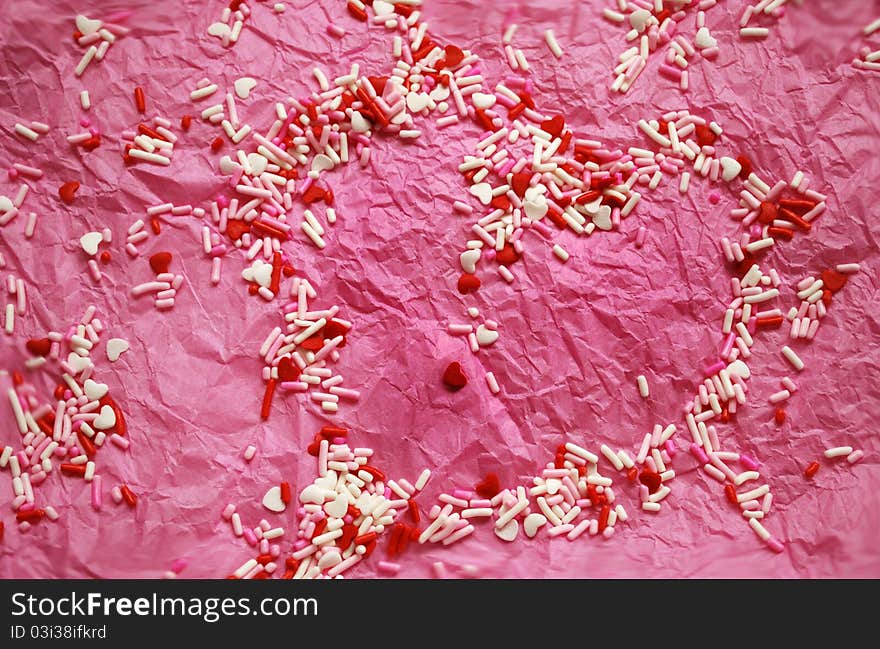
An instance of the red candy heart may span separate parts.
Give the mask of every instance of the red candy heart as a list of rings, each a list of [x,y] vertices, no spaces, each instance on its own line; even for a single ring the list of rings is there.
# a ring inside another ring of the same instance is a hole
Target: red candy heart
[[[250,224],[243,220],[236,219],[234,220],[228,220],[226,228],[226,232],[233,241],[237,241],[246,233],[250,231]]]
[[[654,493],[661,487],[662,480],[659,474],[644,468],[640,474],[639,477],[640,482],[648,488],[650,493]]]
[[[506,242],[501,251],[496,252],[496,259],[500,264],[509,265],[514,263],[519,260],[520,256],[509,242]]]
[[[153,255],[149,258],[149,263],[152,270],[157,274],[167,273],[172,259],[171,253],[167,252],[160,252]]]
[[[346,336],[348,329],[338,321],[334,320],[330,320],[325,326],[323,330],[323,336],[328,339],[332,339],[342,335],[344,340],[337,347],[344,347],[347,341]]]
[[[564,119],[561,115],[557,115],[552,118],[544,121],[540,125],[542,129],[553,137],[559,137],[565,125]]]
[[[527,190],[530,184],[531,174],[527,172],[520,172],[512,175],[511,186],[518,197],[523,198],[526,190]]]
[[[342,528],[342,534],[338,540],[338,547],[347,549],[357,535],[358,527],[351,523],[345,523]]]
[[[278,379],[281,381],[296,381],[300,374],[299,368],[295,365],[289,357],[283,357],[279,362],[277,367],[278,371]]]
[[[510,206],[510,201],[507,196],[502,194],[493,198],[490,204],[493,208],[500,209],[506,212]]]
[[[769,224],[776,220],[778,215],[778,208],[776,204],[768,201],[762,201],[759,210],[758,221],[762,224]]]
[[[307,350],[315,352],[319,351],[323,346],[323,335],[319,334],[306,339],[299,345]]]
[[[75,198],[76,193],[80,187],[80,183],[77,181],[68,181],[61,185],[59,189],[59,198],[67,204],[72,204]]]
[[[461,63],[464,58],[464,54],[460,48],[452,44],[450,44],[445,47],[445,57],[446,67],[453,69]]]
[[[712,146],[715,142],[717,138],[716,134],[706,125],[697,125],[694,132],[697,138],[697,141],[700,146]]]
[[[320,434],[317,434],[314,438],[312,442],[307,446],[307,452],[312,456],[317,457],[320,449],[320,445],[322,438]]]
[[[468,381],[463,371],[459,362],[452,362],[446,368],[442,376],[443,383],[452,391],[457,391],[464,387]]]
[[[303,195],[303,200],[306,204],[310,204],[323,199],[325,195],[325,191],[313,183],[306,191]]]
[[[463,273],[458,280],[457,288],[460,293],[465,294],[475,291],[481,286],[481,281],[476,275],[465,273]]]
[[[32,354],[36,356],[45,356],[49,354],[51,347],[51,341],[47,338],[43,338],[41,339],[31,339],[26,342],[26,349]]]
[[[371,76],[367,79],[373,87],[375,91],[378,96],[382,96],[388,79],[388,77],[376,76]]]
[[[747,179],[752,172],[753,168],[751,161],[748,157],[743,154],[737,157],[736,160],[741,164],[741,169],[738,177],[743,180]]]
[[[501,490],[498,476],[494,473],[488,473],[481,482],[475,485],[475,491],[481,498],[490,499],[497,495]]]
[[[835,293],[838,290],[846,283],[848,279],[847,275],[841,273],[833,269],[826,269],[820,274],[825,288]]]

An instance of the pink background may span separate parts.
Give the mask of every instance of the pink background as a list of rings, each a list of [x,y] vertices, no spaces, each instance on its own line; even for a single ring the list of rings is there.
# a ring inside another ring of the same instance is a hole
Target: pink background
[[[285,245],[297,268],[319,288],[319,308],[337,304],[355,327],[336,367],[363,398],[329,420],[302,396],[276,397],[269,422],[258,419],[263,386],[256,350],[279,318],[278,304],[247,296],[239,253],[227,254],[220,286],[211,286],[197,218],[182,217],[141,246],[142,256],[133,261],[121,250],[126,228],[150,205],[166,202],[204,204],[223,186],[208,146],[220,129],[198,122],[176,147],[171,168],[122,165],[117,146],[118,134],[139,122],[130,98],[134,85],[144,86],[149,104],[173,119],[197,111],[187,95],[203,75],[225,87],[244,74],[260,82],[239,110],[242,119],[265,131],[276,99],[314,91],[311,68],[319,63],[332,80],[358,61],[368,74],[386,74],[392,65],[388,32],[353,21],[341,2],[289,2],[283,15],[258,1],[237,45],[228,51],[204,32],[220,15],[223,2],[94,2],[0,1],[0,165],[29,161],[47,171],[25,204],[40,215],[35,238],[25,241],[21,217],[0,232],[7,269],[26,280],[31,304],[12,337],[0,337],[0,368],[21,368],[26,338],[65,328],[94,303],[110,337],[127,338],[133,348],[112,366],[98,346],[96,378],[106,382],[127,415],[132,452],[103,451],[98,466],[107,487],[124,480],[142,497],[135,513],[108,503],[99,514],[89,506],[88,486],[54,474],[37,491],[63,515],[22,535],[14,526],[7,475],[0,490],[0,517],[8,526],[0,550],[0,577],[157,577],[181,556],[190,560],[185,577],[224,577],[255,553],[219,517],[227,501],[237,504],[247,525],[262,518],[294,530],[294,512],[271,516],[258,505],[264,492],[283,478],[301,488],[314,477],[314,459],[303,451],[318,427],[331,421],[351,428],[353,443],[375,449],[377,467],[413,481],[424,466],[435,472],[422,502],[497,471],[505,485],[525,484],[567,439],[597,451],[600,443],[633,450],[655,423],[681,422],[680,411],[720,340],[720,322],[730,291],[715,241],[739,232],[727,215],[735,198],[725,190],[719,206],[708,203],[710,184],[696,181],[683,199],[669,178],[645,198],[619,231],[578,239],[568,232],[556,238],[573,256],[564,266],[540,240],[530,237],[513,286],[484,271],[484,289],[464,299],[454,288],[470,222],[450,209],[466,188],[455,168],[480,135],[472,124],[438,131],[423,119],[417,144],[376,137],[372,171],[351,166],[330,176],[340,216],[323,254],[299,237]],[[717,62],[693,61],[690,93],[683,95],[657,73],[654,59],[627,96],[609,94],[613,59],[626,48],[622,30],[599,17],[604,2],[543,1],[521,5],[515,41],[531,62],[539,110],[563,112],[576,133],[622,147],[647,145],[634,122],[684,107],[722,124],[721,152],[749,154],[765,180],[788,179],[801,168],[830,199],[812,234],[776,247],[766,258],[784,279],[782,310],[797,304],[793,284],[833,263],[860,261],[864,268],[838,295],[813,344],[794,345],[806,363],[784,427],[774,426],[767,398],[790,370],[778,353],[785,333],[763,334],[755,346],[749,404],[732,424],[718,426],[723,448],[757,456],[776,499],[766,525],[787,547],[779,556],[766,549],[689,456],[676,457],[674,490],[658,516],[639,511],[636,488],[616,479],[618,498],[632,515],[612,539],[499,541],[486,523],[453,549],[418,547],[403,556],[401,577],[428,577],[432,561],[477,565],[490,577],[878,577],[880,512],[877,421],[878,414],[877,203],[880,178],[880,74],[852,69],[864,25],[880,15],[880,1],[816,1],[788,11],[764,42],[740,42],[736,25],[743,3],[726,0],[706,14],[721,51]],[[500,43],[507,3],[428,0],[423,12],[435,37],[479,53],[490,87],[506,74]],[[99,18],[132,7],[131,32],[79,81],[71,73],[81,54],[70,39],[77,10]],[[145,257],[160,249],[174,252],[172,268],[187,278],[173,311],[159,314],[148,299],[130,299],[129,287],[152,278]],[[501,323],[501,339],[476,357],[444,329],[474,304]],[[114,230],[113,258],[99,287],[89,279],[78,237],[106,225]],[[91,92],[91,118],[105,136],[101,149],[85,155],[70,148],[63,136],[78,131],[80,89]],[[827,447],[845,444],[864,449],[867,458],[856,467],[826,461],[812,482],[801,471]],[[473,382],[455,395],[444,391],[438,376],[450,360],[460,360]],[[52,124],[52,133],[33,145],[12,134],[15,121],[35,119]],[[73,177],[84,183],[74,207],[59,204],[56,187]],[[18,440],[8,408],[0,407],[0,446]],[[553,28],[566,53],[557,63],[542,41],[546,28]],[[481,378],[486,369],[497,374],[503,394],[492,398]],[[647,375],[653,396],[645,403],[634,386],[639,373]],[[378,554],[347,575],[374,577]],[[328,19],[349,30],[341,41],[325,34]],[[260,449],[253,463],[244,464],[240,451],[252,442]],[[650,229],[644,248],[631,243],[640,224]],[[1,178],[0,193],[14,196],[17,186]]]

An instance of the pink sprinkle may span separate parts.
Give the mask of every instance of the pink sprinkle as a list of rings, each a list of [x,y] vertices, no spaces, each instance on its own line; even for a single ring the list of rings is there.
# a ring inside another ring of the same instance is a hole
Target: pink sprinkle
[[[750,470],[758,470],[760,464],[755,460],[746,454],[741,454],[739,460],[741,464],[745,467]]]
[[[718,191],[714,191],[709,194],[709,200],[712,205],[717,204],[720,202],[721,196],[719,192]]]

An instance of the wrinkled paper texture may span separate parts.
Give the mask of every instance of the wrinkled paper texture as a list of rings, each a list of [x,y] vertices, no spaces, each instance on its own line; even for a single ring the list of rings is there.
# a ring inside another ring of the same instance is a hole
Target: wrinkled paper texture
[[[150,206],[168,201],[204,207],[223,188],[217,161],[209,146],[221,129],[196,118],[215,98],[193,105],[188,94],[205,75],[224,90],[243,75],[259,81],[248,100],[237,102],[241,120],[264,132],[273,119],[274,101],[315,91],[312,68],[318,64],[332,80],[358,61],[364,74],[387,74],[393,65],[390,31],[353,20],[342,2],[289,0],[282,15],[258,1],[237,45],[227,50],[205,32],[221,15],[224,2],[4,2],[0,2],[0,168],[21,160],[44,169],[23,210],[39,213],[35,237],[26,241],[22,216],[0,231],[6,270],[26,280],[30,306],[11,337],[0,333],[0,368],[24,368],[26,338],[68,328],[93,303],[106,329],[95,352],[97,380],[106,382],[127,416],[131,452],[109,447],[97,459],[106,490],[124,481],[141,497],[135,512],[106,498],[101,513],[90,508],[88,484],[54,472],[38,489],[39,503],[55,505],[62,517],[20,534],[14,523],[8,472],[0,473],[0,518],[8,525],[0,550],[0,577],[158,577],[179,557],[189,560],[183,577],[224,577],[256,553],[219,516],[227,502],[236,503],[247,526],[264,518],[287,529],[286,551],[297,526],[294,510],[272,515],[259,505],[265,490],[285,479],[299,490],[315,477],[315,461],[304,449],[322,423],[348,426],[353,444],[375,449],[374,463],[390,476],[414,480],[425,466],[434,474],[420,502],[427,508],[441,492],[472,487],[487,471],[497,471],[504,485],[528,484],[563,441],[635,451],[655,423],[683,425],[682,410],[717,350],[730,285],[716,241],[740,232],[728,213],[737,198],[724,188],[719,205],[709,204],[711,184],[695,177],[683,198],[676,178],[665,178],[617,231],[579,238],[569,231],[555,237],[573,256],[563,266],[541,238],[527,237],[515,284],[507,285],[483,262],[483,289],[464,298],[454,288],[471,221],[450,209],[454,200],[470,201],[457,166],[481,135],[472,123],[438,130],[429,119],[416,118],[424,136],[411,144],[378,135],[369,171],[352,164],[329,175],[339,217],[321,253],[298,232],[285,246],[296,269],[319,289],[318,309],[336,304],[355,325],[336,368],[363,397],[328,418],[304,395],[277,393],[267,423],[258,418],[263,389],[258,347],[280,319],[280,304],[247,295],[240,252],[226,254],[221,284],[212,287],[198,218],[176,216],[131,259],[123,250],[126,230]],[[849,63],[864,42],[860,29],[880,14],[880,2],[821,0],[790,8],[764,41],[740,41],[737,26],[743,3],[729,0],[707,11],[706,21],[721,50],[716,62],[693,58],[687,95],[656,74],[663,55],[657,53],[627,96],[610,93],[611,69],[627,46],[623,28],[600,18],[605,2],[484,3],[471,0],[426,0],[423,14],[436,38],[477,52],[489,88],[509,73],[499,40],[510,16],[521,25],[513,41],[530,60],[539,110],[563,113],[578,136],[601,139],[611,148],[648,145],[635,122],[685,107],[724,126],[720,152],[749,154],[764,179],[788,179],[801,168],[829,203],[810,234],[777,246],[765,259],[783,278],[781,310],[797,305],[796,281],[836,263],[859,262],[864,269],[839,292],[813,343],[794,343],[807,367],[796,377],[779,353],[788,328],[760,335],[753,351],[749,401],[730,425],[717,425],[723,448],[756,456],[775,497],[766,527],[787,545],[780,556],[769,551],[688,454],[675,457],[673,491],[658,515],[640,511],[636,487],[616,475],[616,496],[632,516],[612,538],[498,540],[487,522],[455,547],[412,547],[402,558],[401,577],[428,577],[432,561],[443,561],[453,575],[466,563],[493,577],[880,577],[880,509],[877,269],[879,227],[880,74],[855,70]],[[196,117],[175,148],[171,167],[121,163],[119,133],[138,124],[131,91],[138,84],[146,90],[149,115]],[[82,51],[70,39],[77,11],[98,19],[131,8],[130,32],[78,80],[72,73]],[[161,249],[173,252],[172,271],[186,276],[172,311],[158,313],[149,297],[130,298],[130,287],[153,278],[146,258]],[[498,343],[475,356],[445,329],[449,322],[466,322],[468,305],[501,323]],[[104,227],[113,229],[112,259],[99,286],[90,280],[78,237]],[[91,91],[90,119],[102,131],[103,145],[91,154],[70,147],[64,137],[80,130],[79,90]],[[789,420],[777,428],[767,397],[791,374],[800,388],[786,406]],[[439,375],[451,360],[460,360],[471,384],[453,395],[443,389]],[[865,461],[855,466],[819,459],[824,448],[846,444],[865,450]],[[54,130],[34,144],[13,134],[12,125],[24,120],[45,120]],[[6,400],[0,408],[0,446],[19,441]],[[83,182],[73,207],[59,203],[56,188],[72,178]],[[126,338],[132,346],[115,365],[106,361],[106,340]],[[542,39],[552,27],[566,54],[557,62]],[[378,554],[346,574],[352,577],[375,577]],[[498,398],[489,393],[482,375],[491,369],[503,388]],[[805,480],[802,467],[817,458],[823,466],[814,480]],[[641,400],[634,379],[646,374],[652,398]],[[342,40],[326,35],[328,19],[348,30]],[[50,397],[52,376],[29,375]],[[241,452],[251,442],[259,448],[254,462],[244,463]],[[632,243],[639,225],[649,228],[644,248]],[[19,186],[2,176],[0,192],[13,197]],[[694,15],[678,31],[692,38]]]

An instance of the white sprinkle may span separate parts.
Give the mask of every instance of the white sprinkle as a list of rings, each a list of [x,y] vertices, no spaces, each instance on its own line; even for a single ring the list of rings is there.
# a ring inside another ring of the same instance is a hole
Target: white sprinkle
[[[650,394],[649,387],[645,376],[640,374],[637,378],[637,384],[639,392],[642,398],[648,398]]]
[[[853,448],[850,446],[842,446],[828,449],[824,451],[824,456],[828,459],[832,459],[845,456],[849,456],[853,452]]]
[[[553,248],[553,252],[556,257],[560,259],[563,263],[567,262],[570,257],[569,253],[563,248],[558,244],[554,244]]]
[[[554,33],[552,29],[545,30],[545,40],[550,50],[557,59],[562,58],[563,52],[555,37]]]
[[[802,371],[804,368],[804,363],[792,349],[787,346],[783,346],[782,350],[782,354],[797,371]]]

